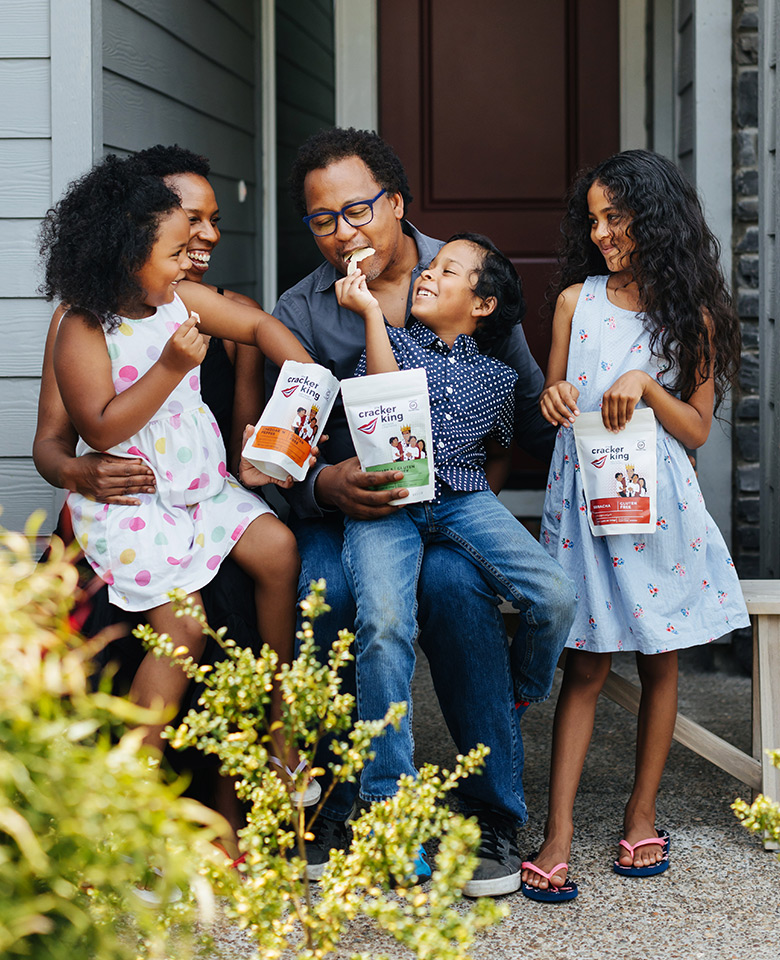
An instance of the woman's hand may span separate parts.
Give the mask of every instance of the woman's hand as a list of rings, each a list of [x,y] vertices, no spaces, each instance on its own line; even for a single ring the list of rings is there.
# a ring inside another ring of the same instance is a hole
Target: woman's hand
[[[580,414],[576,402],[579,396],[579,391],[577,387],[565,380],[556,382],[545,388],[541,395],[539,403],[542,415],[550,424],[568,427],[575,422],[575,418]]]
[[[607,430],[616,433],[622,430],[631,419],[637,402],[645,395],[648,385],[653,383],[652,378],[645,372],[638,370],[631,370],[619,377],[603,395],[602,400],[602,420]]]
[[[183,377],[190,370],[200,365],[205,357],[208,347],[209,338],[201,334],[197,326],[199,319],[198,315],[193,312],[173,333],[167,342],[159,358],[159,362]]]
[[[138,494],[151,494],[155,493],[156,481],[154,473],[150,467],[140,459],[119,457],[104,453],[90,453],[77,457],[73,457],[61,466],[60,471],[65,488],[99,502],[115,504],[139,505]]]
[[[290,489],[295,481],[293,477],[289,476],[283,481],[269,476],[258,469],[248,460],[242,456],[239,461],[238,472],[238,478],[242,485],[248,487],[258,487],[273,483],[283,489]],[[245,427],[242,439],[242,450],[253,434],[255,429],[253,425],[249,424]],[[312,447],[309,459],[309,467],[314,465],[319,454],[319,447]],[[320,442],[328,440],[327,436],[323,435]]]

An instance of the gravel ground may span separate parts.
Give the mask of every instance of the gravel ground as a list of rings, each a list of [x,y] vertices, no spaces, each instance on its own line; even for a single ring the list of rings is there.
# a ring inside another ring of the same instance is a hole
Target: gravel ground
[[[729,804],[738,796],[748,797],[748,788],[680,745],[673,744],[658,801],[658,824],[671,832],[671,868],[661,876],[640,880],[616,876],[611,868],[633,772],[635,718],[602,697],[575,811],[576,832],[571,867],[581,893],[572,903],[547,905],[529,901],[519,893],[502,899],[511,907],[510,917],[481,935],[473,948],[474,960],[510,960],[525,956],[557,960],[743,960],[779,960],[780,947],[780,862],[737,823]],[[681,653],[680,711],[745,750],[750,746],[750,679],[736,674],[722,646]],[[541,840],[546,800],[547,772],[556,688],[550,701],[529,710],[522,724],[526,754],[525,791],[531,819],[520,834],[521,853],[527,857]],[[451,766],[455,750],[439,711],[424,660],[415,681],[415,736],[419,761]],[[360,951],[407,959],[412,954],[375,933],[367,921],[355,924],[336,955],[340,960]],[[232,960],[252,957],[251,945],[235,930],[225,924],[217,937],[221,955]],[[635,678],[632,656],[615,657],[615,667],[628,678]]]

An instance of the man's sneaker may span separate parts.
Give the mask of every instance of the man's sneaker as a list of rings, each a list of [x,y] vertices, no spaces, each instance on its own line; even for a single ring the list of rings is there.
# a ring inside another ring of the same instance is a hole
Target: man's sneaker
[[[307,860],[306,875],[309,880],[319,880],[322,876],[329,860],[331,849],[337,849],[346,850],[349,840],[347,822],[336,820],[320,815],[314,822],[311,829],[314,839],[305,843]]]
[[[463,894],[469,897],[496,896],[516,892],[521,887],[521,859],[517,843],[517,829],[514,820],[489,807],[485,807],[475,812],[481,831],[481,841],[477,854],[479,859],[472,877],[463,888]]]

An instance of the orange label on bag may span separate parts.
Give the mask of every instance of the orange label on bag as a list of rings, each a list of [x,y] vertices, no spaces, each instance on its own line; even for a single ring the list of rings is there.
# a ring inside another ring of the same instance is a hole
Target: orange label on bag
[[[301,467],[305,464],[311,451],[311,445],[292,431],[279,427],[264,425],[259,428],[251,446],[259,449],[279,451],[288,457]]]
[[[590,505],[592,520],[595,525],[631,523],[649,523],[651,519],[650,497],[634,497],[628,498],[618,497],[615,498],[591,499]]]

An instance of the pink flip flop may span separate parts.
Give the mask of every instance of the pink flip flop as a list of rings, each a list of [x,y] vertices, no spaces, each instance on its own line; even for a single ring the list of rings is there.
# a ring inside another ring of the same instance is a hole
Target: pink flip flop
[[[654,864],[644,867],[624,866],[616,859],[613,863],[613,870],[620,875],[634,877],[644,877],[657,875],[667,870],[669,866],[669,857],[670,835],[666,830],[657,831],[657,836],[642,840],[631,846],[624,838],[619,841],[619,846],[625,848],[633,859],[635,850],[645,845],[660,845],[662,853],[662,859]]]
[[[559,863],[547,873],[529,861],[524,861],[521,869],[528,869],[548,880],[549,886],[546,890],[535,887],[523,881],[521,885],[521,891],[527,898],[541,902],[563,902],[572,900],[578,896],[577,884],[568,878],[568,864],[564,862]],[[554,886],[551,877],[562,868],[567,869],[567,877],[562,886]]]

